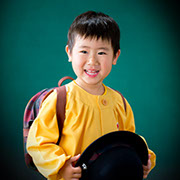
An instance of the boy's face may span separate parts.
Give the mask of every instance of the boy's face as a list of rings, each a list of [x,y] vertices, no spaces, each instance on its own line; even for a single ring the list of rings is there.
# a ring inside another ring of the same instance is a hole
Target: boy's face
[[[76,81],[83,87],[85,87],[89,85],[93,86],[94,85],[102,85],[102,81],[106,78],[111,71],[112,67],[112,65],[115,65],[120,54],[120,49],[117,53],[115,57],[114,54],[112,46],[110,41],[104,40],[103,41],[100,37],[98,40],[96,38],[90,39],[92,38],[84,38],[80,36],[76,35],[74,46],[71,52],[70,51],[67,45],[66,47],[66,51],[68,55],[70,63],[71,62],[72,62],[72,66],[74,71],[77,76],[77,80]]]

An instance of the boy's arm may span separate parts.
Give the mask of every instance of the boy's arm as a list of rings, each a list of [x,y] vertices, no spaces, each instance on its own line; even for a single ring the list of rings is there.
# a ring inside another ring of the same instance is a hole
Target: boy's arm
[[[133,112],[130,105],[129,104],[125,98],[126,104],[126,108],[125,117],[126,115],[125,120],[125,130],[133,132],[135,132],[135,125]],[[156,161],[156,156],[154,152],[148,148],[148,154],[150,154],[151,166],[151,170],[155,167]],[[145,142],[147,144],[144,138],[141,136]]]
[[[57,94],[55,91],[49,95],[45,100],[43,103],[38,115],[36,119],[33,123],[30,129],[27,141],[27,149],[28,153],[32,156],[34,164],[35,164],[39,172],[49,179],[58,179],[56,178],[60,175],[58,173],[59,171],[65,163],[70,157],[71,156],[66,156],[65,152],[64,151],[60,146],[56,144],[58,140],[59,135],[59,131],[58,126],[56,115],[56,108]]]
[[[150,156],[151,166],[150,171],[155,167],[156,163],[156,156],[154,152],[148,148],[148,153]],[[148,146],[146,141],[144,137],[141,136],[141,137],[145,142],[147,146]]]

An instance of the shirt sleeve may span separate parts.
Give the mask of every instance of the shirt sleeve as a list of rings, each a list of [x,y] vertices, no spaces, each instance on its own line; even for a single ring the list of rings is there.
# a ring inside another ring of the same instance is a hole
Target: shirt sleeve
[[[151,169],[149,170],[151,170],[155,167],[156,163],[156,156],[154,152],[148,148],[148,154],[152,155],[151,156],[150,158],[151,164]],[[145,142],[147,146],[148,146],[146,141],[144,137],[141,136],[141,137]]]
[[[34,122],[33,122],[28,135],[27,144],[27,149],[28,153],[32,156],[33,161],[37,168],[40,173],[50,180],[58,179],[60,178],[59,171],[65,163],[65,162],[71,157],[66,155],[63,149],[63,148],[56,144],[58,140],[59,136],[59,132],[57,120],[56,115],[56,107],[57,95],[56,91],[54,91],[47,97],[43,103],[38,115]]]
[[[131,108],[131,107],[127,101],[128,100],[125,100],[126,104],[126,110],[125,115],[126,113],[125,117],[126,115],[125,122],[125,130],[133,132],[135,132],[135,125],[133,112]],[[148,154],[152,155],[151,156],[150,158],[151,162],[151,170],[155,167],[156,163],[156,156],[154,152],[148,148]],[[144,137],[141,136],[142,138],[145,142],[147,145],[146,139],[145,141]]]

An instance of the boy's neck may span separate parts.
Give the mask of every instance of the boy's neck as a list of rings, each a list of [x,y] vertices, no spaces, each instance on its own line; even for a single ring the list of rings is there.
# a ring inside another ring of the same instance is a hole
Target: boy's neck
[[[94,85],[82,83],[79,79],[76,79],[75,82],[83,89],[87,92],[93,95],[103,95],[105,91],[105,89],[102,83],[103,82],[96,84],[92,84]]]

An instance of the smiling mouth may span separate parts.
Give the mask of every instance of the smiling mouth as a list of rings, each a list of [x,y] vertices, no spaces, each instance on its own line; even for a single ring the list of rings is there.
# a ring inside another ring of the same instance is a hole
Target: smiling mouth
[[[90,77],[95,77],[99,74],[99,70],[84,70],[86,74]]]

